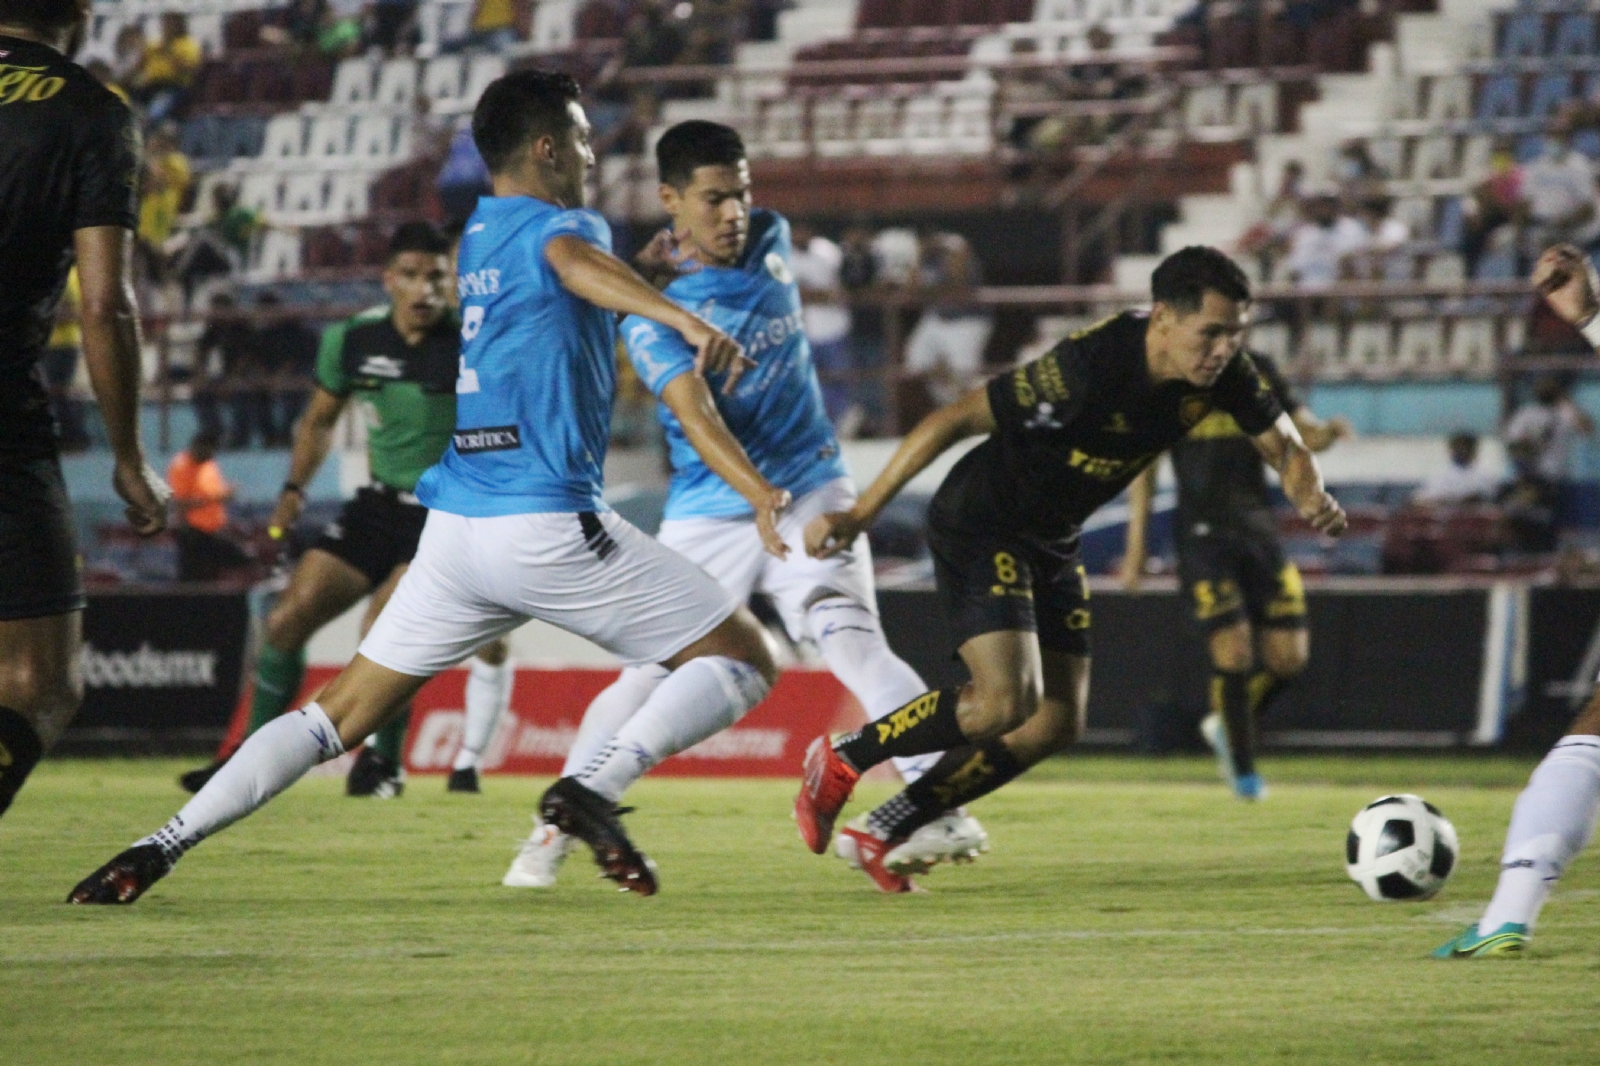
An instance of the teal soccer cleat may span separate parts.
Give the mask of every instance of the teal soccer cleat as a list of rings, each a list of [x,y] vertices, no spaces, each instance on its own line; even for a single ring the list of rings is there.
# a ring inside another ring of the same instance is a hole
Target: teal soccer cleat
[[[1487,936],[1480,936],[1475,922],[1431,954],[1437,959],[1466,959],[1492,957],[1516,957],[1523,954],[1531,938],[1527,926],[1520,923],[1506,923]]]

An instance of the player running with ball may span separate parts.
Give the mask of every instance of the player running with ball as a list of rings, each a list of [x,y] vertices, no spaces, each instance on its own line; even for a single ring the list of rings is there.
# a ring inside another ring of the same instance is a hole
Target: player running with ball
[[[1527,948],[1539,912],[1568,864],[1592,839],[1600,806],[1600,690],[1596,693],[1539,765],[1515,803],[1506,838],[1496,890],[1482,918],[1433,953],[1437,959],[1463,959],[1521,955]],[[1564,244],[1544,252],[1531,275],[1534,286],[1559,316],[1579,329],[1591,346],[1600,352],[1600,279],[1583,251]]]
[[[649,766],[733,723],[766,695],[775,671],[758,622],[704,571],[623,521],[602,502],[602,476],[616,376],[616,312],[647,318],[682,335],[704,373],[726,372],[733,388],[746,361],[739,346],[719,329],[664,297],[610,253],[610,230],[601,215],[583,208],[586,174],[595,162],[577,85],[568,75],[529,69],[506,75],[486,88],[473,113],[472,135],[490,170],[495,195],[481,198],[463,234],[458,266],[463,344],[456,386],[458,422],[445,456],[422,476],[415,491],[429,511],[416,556],[349,666],[313,702],[262,727],[174,818],[84,879],[68,896],[73,903],[128,903],[137,898],[195,844],[255,810],[318,764],[333,758],[396,716],[428,679],[484,644],[536,617],[593,641],[632,666],[660,663],[671,672],[622,730],[616,746],[549,789],[541,801],[542,819],[590,845],[605,875],[641,895],[657,890],[653,865],[635,849],[621,825],[614,800]],[[762,478],[707,401],[687,435],[708,442],[703,458],[748,501],[770,550],[783,554],[774,526],[790,495]]]
[[[696,309],[741,344],[757,365],[728,390],[694,375],[695,352],[676,332],[634,315],[620,329],[640,378],[658,397],[674,472],[659,540],[706,571],[741,604],[758,591],[771,595],[792,638],[814,640],[829,667],[874,718],[902,705],[926,689],[918,675],[891,651],[878,619],[870,551],[864,534],[827,559],[813,559],[804,552],[803,530],[812,517],[850,507],[857,498],[824,409],[820,387],[801,323],[801,297],[791,270],[788,222],[772,211],[751,208],[751,183],[744,144],[732,127],[694,120],[666,130],[656,146],[662,200],[673,226],[655,242],[673,276],[664,294],[685,309]],[[664,721],[653,727],[636,718],[668,673],[655,664],[629,668],[590,704],[562,774],[577,775],[594,759],[675,723]],[[701,458],[711,442],[696,438],[697,410],[712,405],[763,476],[795,498],[775,529],[790,550],[784,558],[764,553],[759,514]],[[974,819],[952,810],[922,827],[908,844],[929,862],[971,858],[986,847],[986,835]],[[511,887],[549,887],[570,841],[551,825],[539,824],[523,846],[503,882]],[[911,782],[932,757],[897,760],[901,774]]]
[[[931,502],[928,533],[938,588],[972,680],[961,687],[929,692],[851,735],[812,742],[794,811],[804,843],[820,854],[860,774],[887,758],[945,751],[935,766],[901,793],[841,830],[854,843],[865,871],[884,892],[909,891],[920,866],[901,846],[915,831],[947,810],[988,794],[1075,741],[1082,728],[1088,690],[1090,617],[1086,576],[1077,554],[1081,523],[1215,409],[1229,413],[1280,475],[1287,497],[1313,529],[1335,535],[1346,520],[1293,423],[1240,346],[1250,310],[1248,282],[1235,264],[1215,248],[1189,247],[1165,259],[1152,276],[1154,307],[1148,315],[1124,312],[1069,338],[1045,355],[925,418],[903,442],[887,466],[852,509],[815,518],[806,531],[808,550],[824,558],[848,546],[905,484],[960,438],[990,435],[956,464]]]

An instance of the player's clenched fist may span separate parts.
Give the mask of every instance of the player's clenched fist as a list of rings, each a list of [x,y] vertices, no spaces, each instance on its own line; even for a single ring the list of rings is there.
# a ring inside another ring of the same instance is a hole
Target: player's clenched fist
[[[1533,271],[1532,283],[1556,313],[1571,324],[1580,325],[1593,318],[1600,309],[1600,281],[1590,260],[1575,246],[1565,244],[1552,247],[1542,254]]]
[[[852,512],[834,512],[820,515],[807,524],[805,531],[805,544],[807,553],[816,558],[826,558],[848,549],[863,530],[865,524]]]
[[[713,325],[696,317],[696,323],[685,332],[685,338],[696,347],[695,369],[702,376],[724,372],[728,375],[722,390],[723,394],[730,394],[745,371],[757,365],[745,353],[741,344]]]
[[[1331,536],[1338,536],[1344,532],[1348,523],[1347,517],[1342,508],[1332,495],[1323,491],[1313,510],[1300,512],[1305,521],[1320,533]]]

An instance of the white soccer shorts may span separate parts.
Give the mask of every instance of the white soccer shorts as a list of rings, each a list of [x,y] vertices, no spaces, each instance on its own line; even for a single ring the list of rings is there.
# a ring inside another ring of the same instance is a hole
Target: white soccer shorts
[[[739,603],[745,603],[754,591],[771,596],[792,639],[814,637],[804,626],[808,607],[829,592],[843,595],[877,614],[871,554],[866,535],[860,535],[850,550],[822,561],[806,555],[803,534],[806,523],[820,514],[847,510],[857,500],[854,486],[848,478],[837,478],[798,498],[780,518],[777,529],[790,549],[788,559],[780,560],[765,551],[753,517],[676,519],[662,522],[658,540],[705,570]]]
[[[712,631],[742,603],[696,566],[613,513],[547,513],[473,519],[431,509],[414,559],[358,651],[383,667],[412,676],[431,676],[457,664],[475,649],[535,618],[593,641],[632,666],[662,662]]]

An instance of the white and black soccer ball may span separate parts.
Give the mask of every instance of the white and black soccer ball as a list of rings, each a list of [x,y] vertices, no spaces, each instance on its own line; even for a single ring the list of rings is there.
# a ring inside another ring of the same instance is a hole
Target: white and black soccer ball
[[[1346,843],[1347,873],[1374,901],[1427,900],[1439,892],[1453,871],[1459,851],[1456,830],[1437,808],[1414,794],[1383,796],[1364,807],[1353,819]]]

